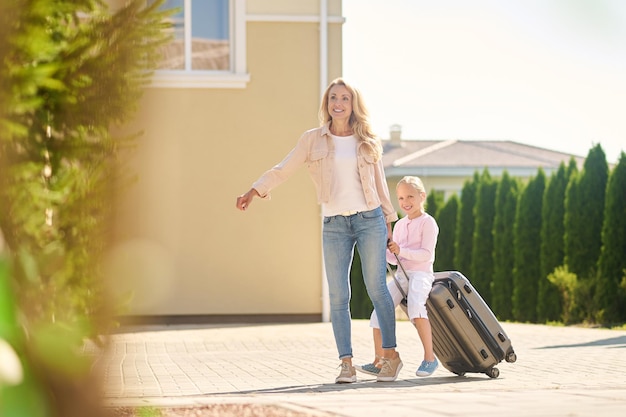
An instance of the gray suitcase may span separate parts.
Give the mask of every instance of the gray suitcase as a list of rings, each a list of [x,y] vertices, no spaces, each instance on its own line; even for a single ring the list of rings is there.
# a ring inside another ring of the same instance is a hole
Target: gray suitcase
[[[510,340],[490,308],[463,274],[457,271],[435,272],[435,280],[426,305],[432,329],[434,352],[444,367],[456,375],[463,375],[468,372],[485,374],[492,378],[499,377],[499,370],[495,366],[503,360],[514,363],[517,358]]]

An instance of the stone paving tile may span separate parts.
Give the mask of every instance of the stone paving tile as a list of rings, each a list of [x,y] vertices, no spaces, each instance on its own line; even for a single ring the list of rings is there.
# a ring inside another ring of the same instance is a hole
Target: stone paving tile
[[[501,362],[500,376],[494,380],[483,374],[468,374],[460,378],[440,366],[433,376],[420,379],[413,374],[423,356],[416,330],[407,322],[398,322],[397,338],[404,365],[397,382],[376,383],[374,378],[360,374],[357,384],[333,384],[339,366],[330,323],[213,326],[190,328],[174,327],[137,329],[132,333],[113,335],[111,348],[97,361],[105,379],[105,395],[111,405],[156,404],[197,404],[228,401],[272,402],[297,406],[349,416],[385,414],[389,416],[414,415],[417,410],[421,416],[499,415],[524,416],[622,416],[626,414],[626,331],[504,323],[505,330],[512,341],[519,360],[514,363]],[[366,320],[354,320],[352,333],[356,364],[370,362],[373,356],[371,331]]]

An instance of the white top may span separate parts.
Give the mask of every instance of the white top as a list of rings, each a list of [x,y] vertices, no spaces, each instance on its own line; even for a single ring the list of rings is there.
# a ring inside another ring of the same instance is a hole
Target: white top
[[[329,202],[322,205],[322,212],[323,216],[334,216],[347,211],[369,211],[365,198],[359,175],[357,163],[357,139],[355,135],[343,137],[331,135],[335,148],[334,168],[335,172],[331,186]]]

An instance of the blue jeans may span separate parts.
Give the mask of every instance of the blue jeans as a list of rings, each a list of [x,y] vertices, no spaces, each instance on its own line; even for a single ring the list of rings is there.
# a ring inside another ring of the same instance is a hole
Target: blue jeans
[[[329,291],[332,327],[340,359],[353,356],[351,341],[350,286],[350,271],[355,245],[360,255],[365,286],[378,316],[382,338],[382,348],[387,349],[396,348],[395,321],[395,311],[392,299],[386,284],[386,260],[385,255],[387,239],[387,227],[381,207],[349,216],[336,216],[324,217],[323,226],[323,253]]]

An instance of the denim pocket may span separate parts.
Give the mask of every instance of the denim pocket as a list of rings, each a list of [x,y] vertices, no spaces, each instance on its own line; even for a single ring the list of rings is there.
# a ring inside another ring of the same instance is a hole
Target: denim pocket
[[[362,212],[360,213],[363,219],[377,219],[383,217],[382,209],[379,206],[378,208],[368,211]]]

